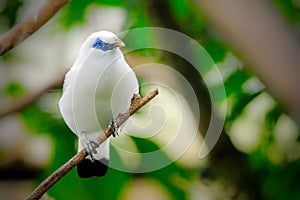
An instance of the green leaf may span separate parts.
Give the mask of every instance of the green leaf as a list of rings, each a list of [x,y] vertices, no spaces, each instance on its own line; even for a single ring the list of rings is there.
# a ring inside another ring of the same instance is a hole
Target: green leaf
[[[242,113],[246,106],[260,94],[261,94],[261,91],[251,94],[247,94],[243,93],[236,94],[234,105],[233,105],[231,114],[227,118],[228,121],[231,121],[235,119],[242,114]]]
[[[223,60],[224,59],[226,54],[228,50],[226,50],[223,44],[219,41],[211,39],[208,40],[203,43],[202,44],[205,49],[214,61],[215,62],[217,63]]]
[[[7,85],[7,86],[5,90],[5,93],[12,97],[17,97],[21,95],[24,91],[23,87],[20,83],[13,81],[11,82]]]
[[[63,24],[66,29],[71,28],[73,25],[83,23],[85,18],[85,12],[86,8],[93,2],[90,0],[86,0],[82,1],[78,0],[72,0],[62,9],[61,14],[59,21]]]
[[[16,22],[17,18],[18,11],[21,6],[23,5],[23,1],[17,0],[6,0],[4,3],[3,0],[2,1],[1,6],[2,9],[0,13],[1,25],[0,31],[5,31],[1,29],[7,26],[7,28],[10,28],[14,26]],[[3,5],[4,8],[2,8]]]
[[[124,6],[128,3],[127,2],[122,0],[110,0],[112,1],[106,0],[103,1],[99,0],[94,0],[96,1],[88,0],[71,0],[62,10],[61,15],[59,19],[60,23],[67,29],[68,29],[77,24],[80,24],[85,23],[85,17],[87,8],[91,5],[108,6]]]
[[[241,93],[242,85],[244,83],[252,76],[249,73],[244,70],[237,70],[228,77],[225,81],[226,96],[228,97],[232,95],[233,94]]]

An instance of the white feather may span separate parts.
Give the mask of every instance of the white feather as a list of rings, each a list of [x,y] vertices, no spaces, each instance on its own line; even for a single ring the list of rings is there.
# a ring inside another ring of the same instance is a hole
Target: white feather
[[[96,38],[100,38],[105,42],[112,43],[119,39],[113,33],[106,31],[101,31],[95,33],[88,37],[81,47],[78,58],[70,70],[66,75],[63,88],[63,93],[59,103],[61,113],[66,123],[69,127],[79,138],[78,152],[85,147],[85,143],[83,133],[89,139],[95,139],[102,131],[106,129],[109,122],[113,117],[115,118],[118,114],[127,110],[130,105],[130,101],[134,93],[138,93],[138,83],[135,74],[126,62],[120,49],[116,48],[108,51],[103,51],[99,49],[92,48],[92,45]],[[96,159],[104,158],[109,159],[109,138],[97,149],[97,154],[93,156]]]

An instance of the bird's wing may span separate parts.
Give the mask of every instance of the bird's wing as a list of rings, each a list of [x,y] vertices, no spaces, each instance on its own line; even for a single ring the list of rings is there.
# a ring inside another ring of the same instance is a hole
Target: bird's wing
[[[73,117],[72,111],[71,96],[70,94],[72,90],[74,76],[76,76],[77,70],[73,68],[71,68],[67,73],[64,80],[63,87],[62,95],[59,101],[59,108],[64,120],[73,133],[77,134],[76,132],[75,123]]]
[[[72,79],[72,78],[75,74],[75,70],[72,68],[66,73],[63,85],[63,89],[62,92],[63,94],[66,90],[68,86]]]

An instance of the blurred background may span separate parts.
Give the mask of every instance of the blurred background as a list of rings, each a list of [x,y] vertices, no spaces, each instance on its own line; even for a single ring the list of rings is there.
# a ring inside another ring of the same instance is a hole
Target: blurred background
[[[126,143],[123,135],[112,139],[111,157],[124,169],[135,171],[151,164],[148,160],[128,158],[117,150],[118,145],[128,151],[141,152],[151,152],[162,148],[175,134],[174,128],[179,124],[183,127],[184,139],[191,141],[180,155],[176,152],[177,146],[172,149],[160,151],[159,157],[169,164],[154,171],[142,173],[130,173],[110,167],[107,175],[101,178],[79,179],[74,169],[49,190],[43,199],[188,199],[196,200],[201,199],[300,199],[300,145],[299,138],[300,94],[300,45],[299,41],[300,1],[296,0],[229,0],[225,1],[141,0],[99,0],[91,1],[71,0],[60,11],[39,30],[23,42],[0,57],[0,199],[23,199],[32,192],[37,185],[76,153],[76,137],[68,128],[60,116],[57,103],[61,94],[62,82],[65,73],[72,65],[78,54],[79,47],[90,33],[104,29],[117,33],[135,28],[148,27],[163,27],[178,31],[194,39],[206,50],[210,57],[201,57],[191,50],[185,50],[201,63],[205,73],[201,74],[185,59],[173,53],[155,49],[147,49],[131,51],[132,44],[141,43],[151,44],[159,40],[160,35],[146,34],[141,37],[124,37],[127,46],[123,50],[127,61],[136,71],[141,87],[141,94],[144,95],[154,87],[159,87],[161,94],[132,118],[143,127],[138,131],[129,128]],[[32,14],[36,14],[46,1],[21,0],[1,0],[0,5],[0,33],[3,34]],[[224,113],[216,117],[226,120],[217,143],[207,156],[199,159],[199,152],[212,117],[216,113]],[[194,91],[195,97],[191,97],[187,91],[181,76],[186,80]],[[152,63],[168,66],[174,70],[155,70]],[[165,85],[149,85],[150,80],[163,80]],[[226,91],[225,97],[219,93],[224,86]],[[212,101],[209,91],[214,91],[214,101]],[[218,79],[216,70],[220,72],[223,80]],[[159,105],[164,110],[155,109],[155,105]],[[179,150],[182,144],[176,142]],[[176,45],[177,40],[169,42]],[[159,127],[150,125],[155,122]],[[149,134],[141,136],[144,131]],[[155,137],[150,134],[155,132]]]

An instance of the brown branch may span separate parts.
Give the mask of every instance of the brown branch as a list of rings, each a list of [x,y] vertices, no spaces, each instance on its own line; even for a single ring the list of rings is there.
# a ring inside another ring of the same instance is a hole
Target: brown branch
[[[31,104],[35,102],[38,98],[51,89],[55,88],[61,85],[64,79],[64,74],[58,77],[58,78],[47,85],[40,89],[34,93],[25,95],[18,100],[6,106],[2,106],[0,109],[0,119],[6,116],[21,110]]]
[[[47,85],[41,88],[37,91],[33,93],[30,94],[26,94],[18,99],[6,105],[0,107],[0,119],[4,117],[14,113],[20,111],[28,106],[32,104],[45,93],[50,90],[59,87],[63,82],[65,75],[67,72],[66,70],[64,73],[60,74],[56,80],[54,80]],[[145,58],[141,58],[140,56],[136,56],[127,54],[126,57],[127,62],[132,66],[138,66],[145,63],[153,62],[155,61]]]
[[[300,49],[300,44],[297,31],[294,30],[273,5],[272,1],[266,1],[254,0],[250,1],[228,0],[226,1],[212,0],[194,1],[198,6],[207,16],[215,26],[225,37],[225,41],[229,43],[237,50],[236,52],[247,62],[246,66],[258,76],[264,83],[273,96],[284,106],[285,110],[293,116],[297,122],[300,116],[300,81],[299,77],[300,71],[300,59],[299,55]]]
[[[85,158],[88,154],[86,149],[84,149],[79,152],[72,158],[53,173],[40,184],[26,199],[29,200],[37,199],[41,198],[43,194],[47,191],[57,182],[63,177],[81,161]],[[143,106],[155,97],[158,93],[158,89],[155,89],[149,93],[143,98],[136,94],[133,96],[131,104],[127,112],[118,116],[116,120],[116,125],[120,126],[132,115]],[[105,129],[104,133],[97,137],[97,139],[100,144],[113,134],[113,127],[112,127]]]
[[[29,16],[27,19],[20,23],[4,34],[0,37],[0,55],[2,55],[20,43],[36,31],[42,26],[58,12],[69,0],[47,0],[43,7],[41,7],[39,11],[34,15]]]

